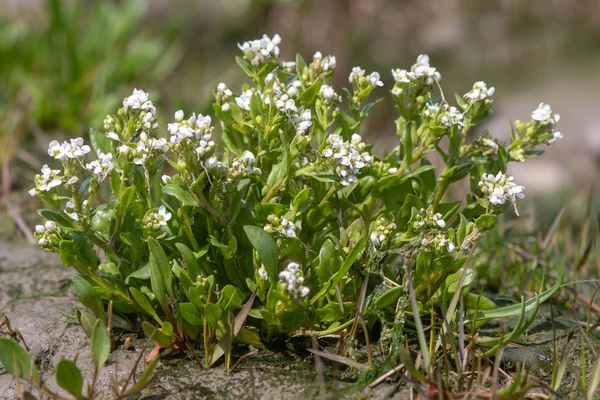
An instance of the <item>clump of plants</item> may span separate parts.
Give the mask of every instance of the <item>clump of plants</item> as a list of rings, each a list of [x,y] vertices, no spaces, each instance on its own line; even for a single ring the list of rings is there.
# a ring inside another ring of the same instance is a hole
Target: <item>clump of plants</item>
[[[368,132],[366,121],[377,101],[371,98],[384,85],[378,73],[354,67],[348,78],[348,87],[340,90],[329,85],[336,70],[336,58],[317,53],[307,62],[299,54],[294,62],[280,60],[278,34],[241,44],[237,62],[250,80],[236,93],[221,82],[214,90],[213,117],[179,110],[167,124],[156,119],[156,109],[146,91],[134,90],[115,114],[106,116],[102,130],[90,130],[91,147],[80,138],[49,145],[53,165],[44,165],[30,193],[49,206],[38,213],[46,220],[34,230],[37,242],[48,251],[59,253],[63,264],[78,271],[72,281],[85,310],[77,315],[85,331],[91,334],[96,319],[112,321],[112,329],[143,330],[162,348],[183,349],[203,348],[207,367],[224,355],[229,368],[233,341],[258,345],[299,335],[320,336],[345,333],[344,355],[353,358],[360,339],[369,344],[375,338],[389,360],[401,358],[406,339],[418,338],[426,370],[432,367],[422,319],[452,338],[455,332],[471,337],[482,323],[493,318],[520,317],[513,331],[497,338],[477,339],[489,355],[529,327],[537,308],[559,285],[517,306],[496,310],[493,301],[468,291],[476,276],[469,255],[476,251],[478,239],[494,226],[498,216],[515,209],[525,190],[506,174],[507,164],[535,157],[562,136],[556,129],[559,116],[542,103],[527,122],[515,121],[508,144],[485,132],[468,141],[469,134],[491,115],[494,89],[479,81],[452,105],[440,87],[441,75],[423,54],[409,70],[394,69],[390,93],[399,113],[396,123],[398,145],[380,158],[361,135]],[[470,190],[462,201],[447,201],[447,189],[466,179]],[[444,163],[436,167],[427,158],[434,152]]]

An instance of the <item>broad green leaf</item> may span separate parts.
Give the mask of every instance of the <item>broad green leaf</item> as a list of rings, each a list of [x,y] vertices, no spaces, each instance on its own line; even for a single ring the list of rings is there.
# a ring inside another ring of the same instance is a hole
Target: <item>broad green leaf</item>
[[[153,325],[145,321],[141,323],[144,333],[147,337],[152,339],[156,344],[164,348],[169,348],[173,341],[157,328]]]
[[[249,226],[244,226],[244,230],[252,245],[257,251],[261,261],[264,265],[270,278],[275,279],[278,273],[278,255],[276,242],[269,233],[265,232],[261,227]]]
[[[182,188],[181,186],[173,184],[169,184],[162,187],[162,192],[167,195],[173,196],[184,206],[199,207],[199,204],[193,196],[190,190],[186,188]]]
[[[198,262],[193,252],[188,247],[181,243],[176,243],[176,247],[177,247],[185,263],[185,268],[188,270],[190,279],[195,280],[201,273]]]
[[[135,186],[130,186],[121,194],[119,200],[117,210],[117,215],[122,216],[124,215],[127,209],[131,204],[134,198],[136,190]]]
[[[220,318],[221,318],[222,312],[221,308],[217,305],[213,303],[209,303],[205,305],[204,310],[204,316],[207,322],[212,324],[217,323]]]
[[[310,206],[314,200],[314,192],[312,188],[306,188],[299,192],[296,196],[293,201],[293,205],[297,210],[298,213],[304,213]]]
[[[13,340],[6,338],[0,338],[0,361],[4,367],[5,370],[12,375],[30,381],[39,382],[39,373],[29,353]]]
[[[485,214],[480,216],[476,219],[475,223],[479,230],[486,231],[490,229],[495,225],[496,221],[496,216],[491,214]]]
[[[345,276],[351,267],[358,258],[364,249],[366,241],[366,237],[362,237],[351,250],[341,267],[331,278],[315,296],[311,299],[310,304],[314,304],[316,301],[322,297]]]
[[[48,209],[38,209],[38,214],[42,217],[48,220],[53,221],[63,228],[73,228],[73,223],[62,214],[56,211]]]
[[[238,64],[246,74],[246,75],[250,77],[254,77],[255,74],[251,64],[250,63],[250,62],[242,58],[243,57],[236,56],[236,61]]]
[[[323,81],[320,79],[315,82],[309,87],[301,94],[301,101],[305,104],[309,105],[313,103],[322,85]]]
[[[130,287],[130,291],[134,299],[141,309],[148,314],[154,318],[158,323],[162,324],[162,320],[161,320],[152,306],[147,296],[134,287]]]
[[[195,326],[201,326],[203,322],[202,316],[200,312],[197,307],[193,304],[189,302],[179,303],[179,310],[182,316],[190,325]]]
[[[89,130],[90,141],[92,146],[96,154],[103,153],[105,154],[114,153],[112,142],[106,135],[93,128]]]
[[[111,343],[109,335],[107,329],[105,325],[101,320],[97,320],[92,330],[91,339],[91,349],[92,357],[96,371],[100,371],[100,370],[107,360],[111,350]]]
[[[81,372],[74,362],[66,359],[61,359],[58,363],[56,369],[56,380],[59,386],[78,399],[80,398],[83,385],[83,380]]]
[[[153,238],[149,238],[148,242],[150,254],[151,281],[160,279],[163,291],[160,296],[164,296],[166,301],[166,294],[164,293],[165,289],[170,297],[174,297],[172,289],[172,272],[170,263],[160,243]],[[159,299],[159,294],[155,291],[154,293]],[[153,292],[154,290],[154,284],[153,286]]]
[[[99,318],[104,322],[106,322],[106,316],[103,303],[101,299],[98,295],[93,286],[86,280],[80,276],[74,275],[72,279],[77,297],[78,297],[82,304],[91,310],[97,318]]]
[[[243,301],[243,295],[239,288],[232,285],[226,285],[221,292],[218,304],[223,311],[234,310],[241,308]]]

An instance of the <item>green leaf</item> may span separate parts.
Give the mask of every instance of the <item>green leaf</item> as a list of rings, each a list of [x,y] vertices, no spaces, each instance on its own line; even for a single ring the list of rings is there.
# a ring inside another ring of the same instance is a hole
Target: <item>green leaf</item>
[[[301,94],[301,100],[303,104],[309,105],[313,103],[323,83],[324,82],[320,79],[315,82],[309,87]]]
[[[162,187],[162,192],[167,195],[173,196],[184,206],[188,206],[199,207],[198,203],[192,195],[190,190],[174,184],[169,184]]]
[[[117,216],[123,216],[128,208],[131,204],[134,198],[136,189],[134,186],[131,186],[126,189],[123,192],[120,196],[119,201],[117,208]]]
[[[144,333],[147,337],[152,339],[158,346],[165,348],[169,348],[173,341],[157,328],[153,325],[145,321],[141,323]]]
[[[74,275],[72,279],[77,297],[78,297],[82,304],[91,310],[97,318],[99,318],[104,322],[106,322],[106,316],[103,304],[101,299],[98,295],[93,286],[86,280],[80,276]],[[61,248],[62,251],[62,245]]]
[[[254,71],[250,62],[242,58],[243,57],[236,56],[236,61],[238,64],[246,74],[247,76],[251,77],[251,78],[255,76],[255,75]]]
[[[235,338],[243,327],[248,315],[248,314],[252,307],[254,300],[256,296],[256,292],[254,292],[249,299],[240,312],[237,314],[233,324],[233,330],[231,338],[235,339]],[[209,362],[209,366],[212,366],[221,357],[225,354],[225,350],[231,345],[229,335],[225,335],[219,342],[217,346],[214,350],[210,357]]]
[[[477,316],[477,323],[496,318],[506,318],[520,315],[523,307],[520,303],[514,305],[492,310],[484,310],[479,312]],[[555,285],[539,295],[524,302],[525,312],[529,312],[536,307],[536,303],[542,303],[552,296],[562,285],[562,278]],[[465,324],[470,323],[470,321],[465,321]]]
[[[205,305],[204,310],[204,316],[207,322],[212,324],[217,323],[220,318],[221,318],[222,312],[221,308],[215,304],[213,303],[209,303]]]
[[[231,285],[226,285],[221,292],[218,304],[223,311],[234,310],[241,308],[243,301],[243,295],[239,288]]]
[[[276,242],[269,233],[265,232],[263,228],[248,225],[244,226],[244,230],[252,245],[256,250],[269,275],[272,279],[276,279],[278,272],[278,255]]]
[[[190,325],[195,326],[201,326],[203,322],[202,316],[200,312],[197,307],[193,304],[189,302],[179,303],[179,310],[181,315]]]
[[[6,338],[0,338],[0,361],[4,367],[5,370],[12,375],[29,381],[39,382],[39,373],[33,362],[29,353],[13,340]]]
[[[475,221],[476,226],[482,231],[486,231],[490,229],[495,225],[496,221],[496,216],[491,214],[485,214],[480,216],[475,220]]]
[[[45,219],[53,221],[63,228],[73,228],[72,222],[62,214],[56,211],[48,209],[38,209],[38,214]]]
[[[193,252],[188,247],[181,243],[176,243],[176,247],[177,247],[185,263],[185,268],[188,270],[190,279],[194,280],[201,275],[201,271],[197,260]]]
[[[401,285],[388,290],[378,297],[375,301],[375,306],[380,309],[383,309],[387,307],[397,301],[401,294],[403,293],[404,289]]]
[[[66,359],[61,359],[58,363],[56,369],[56,380],[59,386],[78,399],[80,398],[83,385],[83,380],[81,372],[74,362]]]
[[[323,287],[310,301],[311,306],[315,302],[322,297],[342,279],[347,273],[364,249],[366,241],[366,237],[363,236],[356,244],[352,249],[345,260],[341,267],[331,278]]]
[[[293,205],[297,210],[298,213],[304,213],[310,207],[314,200],[314,190],[311,188],[306,188],[299,192],[296,196],[293,201]]]
[[[129,289],[134,299],[141,309],[145,312],[151,316],[160,324],[162,324],[162,320],[161,320],[152,306],[147,296],[134,287],[130,287]]]
[[[91,339],[91,352],[96,372],[100,370],[107,360],[111,350],[111,341],[106,326],[101,320],[97,320],[92,330]]]
[[[97,155],[100,152],[105,154],[114,153],[112,142],[106,135],[93,128],[92,127],[89,131],[91,145]]]
[[[151,283],[154,280],[160,280],[163,291],[161,295],[165,295],[164,290],[170,297],[174,297],[172,289],[172,272],[170,263],[160,243],[156,239],[149,237],[148,242],[150,253]],[[159,294],[155,291],[154,293],[158,298]],[[154,290],[154,284],[153,286],[153,292]]]

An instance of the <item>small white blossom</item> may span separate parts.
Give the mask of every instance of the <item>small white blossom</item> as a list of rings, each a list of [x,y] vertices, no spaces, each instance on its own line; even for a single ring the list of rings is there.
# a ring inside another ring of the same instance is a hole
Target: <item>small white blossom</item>
[[[494,176],[493,174],[483,174],[480,183],[479,181],[479,186],[483,193],[489,200],[492,205],[502,205],[507,201],[511,202],[515,207],[515,211],[518,213],[516,209],[516,198],[522,199],[526,196],[522,193],[525,188],[517,185],[513,182],[514,178],[511,176],[509,177],[499,171],[498,174]]]
[[[286,290],[295,298],[302,297],[306,297],[309,293],[309,288],[303,285],[304,279],[299,263],[292,262],[287,265],[286,269],[279,273],[279,279],[285,282],[286,286]]]
[[[404,69],[392,69],[391,72],[395,82],[400,83],[410,83],[411,81],[416,79],[415,74]]]
[[[411,70],[417,79],[424,79],[428,85],[433,85],[437,81],[441,81],[441,76],[439,72],[437,72],[436,68],[430,66],[429,56],[422,54],[417,57],[417,62],[412,66]]]
[[[372,72],[369,77],[369,81],[372,87],[381,86],[383,86],[383,82],[380,79],[380,74],[376,72]]]
[[[531,118],[536,121],[541,125],[547,125],[551,124],[553,125],[557,123],[560,119],[560,114],[553,114],[551,107],[547,104],[541,103],[540,104],[537,109],[532,112]]]
[[[242,109],[249,111],[250,109],[250,104],[253,93],[252,90],[247,90],[243,92],[242,91],[241,95],[235,98],[236,104]]]
[[[337,94],[334,90],[332,86],[326,85],[322,85],[320,89],[320,93],[322,94],[323,98],[327,104],[339,102],[343,101],[342,100],[341,96]]]
[[[354,81],[365,75],[365,70],[357,66],[355,67],[353,67],[348,79],[349,83],[353,83],[353,81]]]
[[[84,144],[83,138],[79,137],[70,140],[70,142],[66,142],[66,141],[61,144],[55,140],[51,141],[49,145],[48,154],[56,159],[61,160],[80,158],[91,151],[90,147]]]
[[[252,65],[257,66],[263,63],[279,59],[280,50],[278,46],[281,42],[281,37],[276,33],[271,40],[266,34],[260,39],[245,42],[242,44],[238,44],[239,49],[243,51],[245,58],[249,59]]]
[[[339,134],[330,134],[326,140],[327,145],[324,149],[322,154],[324,158],[333,159],[336,164],[336,173],[340,176],[342,185],[346,186],[357,181],[356,176],[360,169],[369,164],[373,157],[367,152],[362,152],[365,146],[360,135],[354,133],[350,142],[345,142]]]
[[[112,161],[112,154],[110,153],[105,154],[99,151],[98,155],[99,159],[86,164],[86,169],[90,171],[95,174],[99,182],[102,183],[107,176],[111,173],[114,168],[114,164]]]
[[[157,223],[161,226],[166,226],[168,221],[171,219],[172,214],[169,212],[167,212],[165,205],[161,205],[158,209],[158,210],[153,216],[156,223]]]
[[[494,87],[487,88],[486,82],[481,81],[477,81],[479,82],[474,83],[473,88],[463,96],[463,97],[469,101],[469,103],[474,103],[478,101],[483,101],[489,99],[493,95],[495,91]]]
[[[261,266],[258,271],[259,278],[264,280],[268,279],[268,274],[264,266]]]

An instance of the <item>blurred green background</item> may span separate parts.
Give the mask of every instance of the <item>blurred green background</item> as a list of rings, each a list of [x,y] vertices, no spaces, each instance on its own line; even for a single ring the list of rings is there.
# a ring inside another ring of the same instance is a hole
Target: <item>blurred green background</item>
[[[567,192],[597,184],[600,147],[600,9],[597,0],[508,0],[498,1],[456,0],[278,0],[237,0],[203,1],[167,0],[136,1],[0,0],[0,158],[4,161],[14,159],[15,174],[27,189],[32,175],[45,161],[45,149],[50,139],[85,135],[90,126],[101,127],[104,116],[118,107],[123,97],[136,87],[149,91],[166,121],[177,108],[210,113],[211,91],[222,80],[235,90],[245,81],[233,59],[239,42],[278,32],[282,37],[282,59],[291,59],[299,51],[308,59],[316,50],[336,55],[338,67],[334,87],[344,86],[350,69],[355,65],[380,72],[387,88],[392,86],[391,68],[408,68],[420,53],[427,53],[442,75],[442,84],[447,94],[467,92],[474,81],[483,80],[496,88],[495,117],[484,127],[500,138],[508,138],[509,119],[526,119],[542,100],[562,116],[559,126],[565,139],[548,149],[548,156],[514,166],[510,171],[529,193]],[[391,102],[384,102],[378,106],[364,133],[380,152],[394,144],[394,112]],[[385,87],[376,94],[385,97]]]

